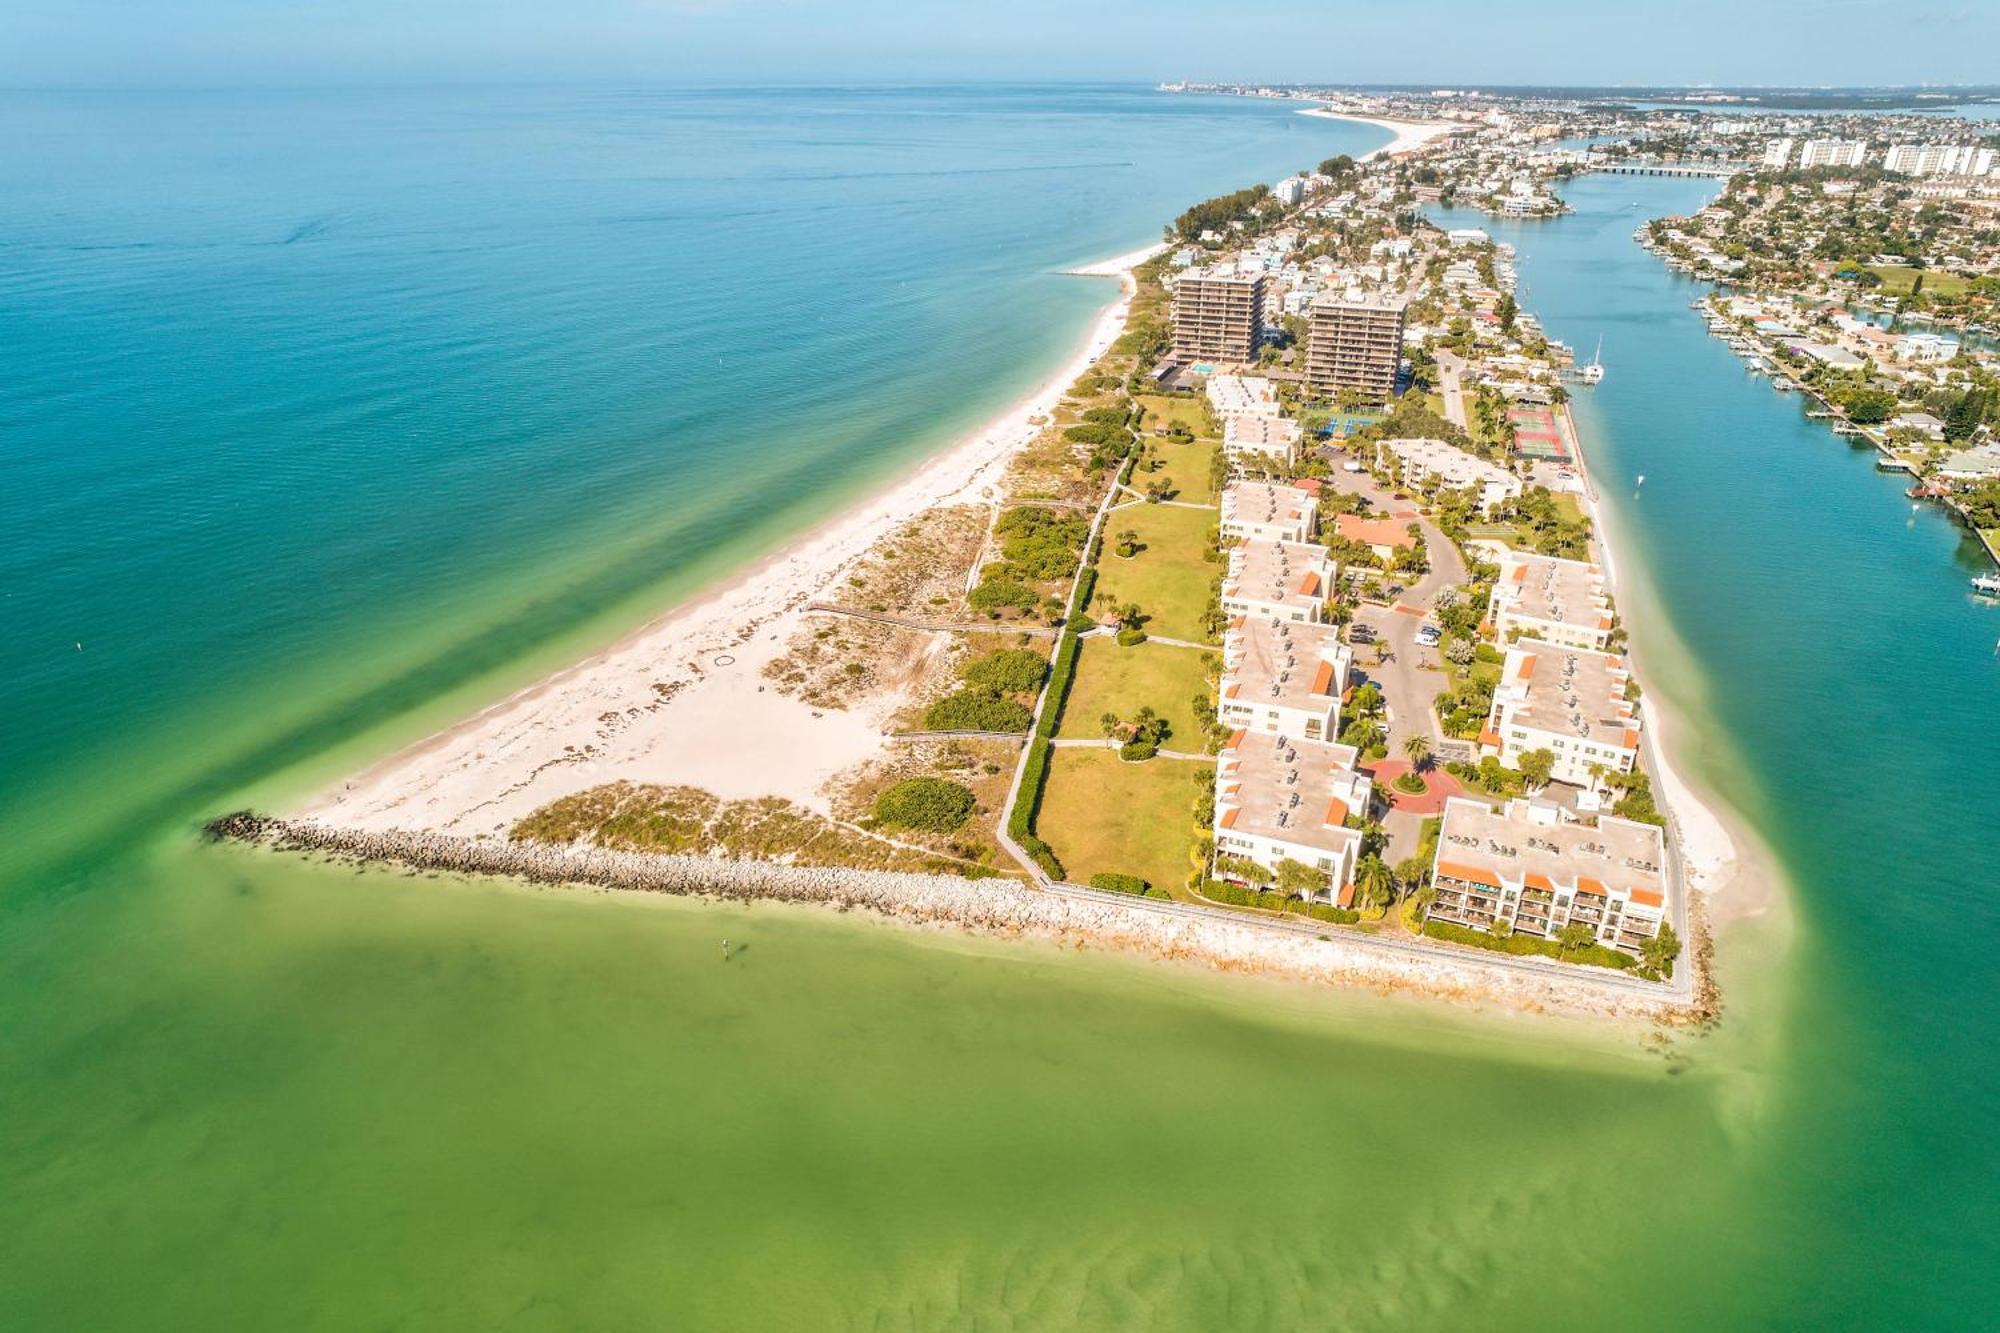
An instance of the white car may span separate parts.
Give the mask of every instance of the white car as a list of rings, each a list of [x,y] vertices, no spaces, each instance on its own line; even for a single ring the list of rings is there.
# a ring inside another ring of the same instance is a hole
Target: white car
[[[1441,630],[1435,624],[1425,624],[1419,628],[1415,636],[1415,641],[1419,647],[1429,648],[1438,646],[1441,640]]]
[[[1365,465],[1358,461],[1349,461],[1343,465],[1343,470],[1350,473],[1358,473],[1366,471]]]

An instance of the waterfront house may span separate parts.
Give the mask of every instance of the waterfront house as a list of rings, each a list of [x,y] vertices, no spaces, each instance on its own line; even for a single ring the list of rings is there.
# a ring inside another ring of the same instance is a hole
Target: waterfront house
[[[1354,747],[1259,732],[1237,731],[1219,754],[1213,831],[1217,856],[1242,858],[1275,873],[1283,861],[1295,861],[1319,870],[1327,877],[1327,890],[1315,896],[1344,907],[1353,903],[1354,875],[1362,847],[1362,833],[1346,825],[1349,818],[1366,814],[1372,794],[1372,779],[1355,768],[1358,755]]]
[[[1630,676],[1623,657],[1523,638],[1509,648],[1486,726],[1479,738],[1481,752],[1517,769],[1524,754],[1543,749],[1554,755],[1553,780],[1582,787],[1593,784],[1592,766],[1619,773],[1630,772],[1637,762],[1639,723],[1627,692]]]
[[[1499,920],[1515,933],[1551,938],[1569,924],[1589,925],[1597,942],[1638,957],[1645,941],[1657,935],[1667,916],[1666,852],[1660,828],[1603,814],[1592,825],[1569,821],[1555,805],[1516,799],[1499,810],[1483,800],[1454,797],[1447,800],[1433,865],[1434,898],[1427,917],[1487,931]]]
[[[1352,649],[1340,641],[1335,627],[1238,617],[1225,633],[1218,713],[1223,723],[1231,728],[1296,736],[1309,740],[1331,740],[1339,734],[1341,701],[1352,669]]]

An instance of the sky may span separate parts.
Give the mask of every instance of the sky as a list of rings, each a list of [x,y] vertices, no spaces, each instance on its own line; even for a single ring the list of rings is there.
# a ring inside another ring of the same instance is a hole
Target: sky
[[[122,86],[610,79],[683,83],[1175,79],[1351,83],[1896,85],[2000,80],[2000,0],[1392,0],[709,0],[0,0],[0,87]]]

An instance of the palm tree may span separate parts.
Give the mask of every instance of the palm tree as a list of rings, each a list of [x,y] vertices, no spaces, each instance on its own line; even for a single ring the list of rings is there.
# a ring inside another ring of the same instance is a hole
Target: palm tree
[[[1386,907],[1392,896],[1394,881],[1391,871],[1378,855],[1371,855],[1359,861],[1356,868],[1355,883],[1363,901],[1374,907]]]
[[[1413,734],[1404,741],[1402,748],[1404,753],[1411,763],[1413,768],[1420,771],[1425,768],[1432,755],[1432,746],[1430,740],[1422,734]]]

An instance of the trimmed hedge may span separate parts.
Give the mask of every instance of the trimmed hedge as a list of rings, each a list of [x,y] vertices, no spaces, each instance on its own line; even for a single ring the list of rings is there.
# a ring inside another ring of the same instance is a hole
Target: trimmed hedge
[[[1206,880],[1197,887],[1199,895],[1213,902],[1229,905],[1254,907],[1307,916],[1316,920],[1340,924],[1353,924],[1361,920],[1358,912],[1324,903],[1310,902],[1289,894],[1256,890],[1223,881]]]
[[[1150,887],[1148,882],[1136,876],[1110,872],[1101,872],[1090,877],[1089,886],[1096,889],[1143,896]]]
[[[1530,935],[1516,934],[1500,937],[1452,923],[1439,921],[1425,921],[1422,932],[1427,937],[1516,956],[1536,955],[1620,970],[1630,970],[1638,966],[1638,960],[1617,950],[1595,943],[1580,950],[1565,952],[1557,942]]]
[[[1050,848],[1032,832],[1045,786],[1052,748],[1051,739],[1073,678],[1080,642],[1074,632],[1064,630],[1052,664],[1047,703],[1031,741],[1019,791],[1008,821],[1008,833],[1052,879],[1063,879],[1064,870]]]

